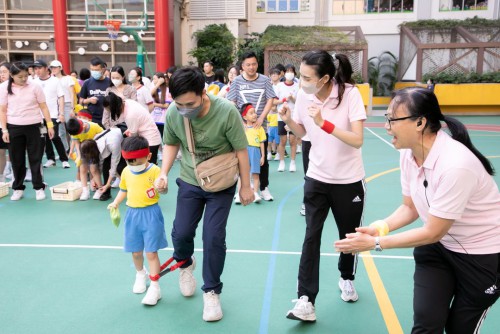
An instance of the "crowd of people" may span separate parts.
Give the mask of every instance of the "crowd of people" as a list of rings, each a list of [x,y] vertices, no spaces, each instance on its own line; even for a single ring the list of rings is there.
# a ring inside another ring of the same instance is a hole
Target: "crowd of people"
[[[119,65],[110,67],[99,57],[92,58],[88,68],[66,75],[59,61],[46,62],[40,59],[30,64],[0,64],[0,181],[11,180],[13,202],[23,198],[26,181],[31,181],[38,201],[46,198],[43,169],[57,166],[55,147],[62,168],[71,168],[69,160],[73,158],[77,171],[75,176],[83,188],[80,200],[94,199],[104,201],[112,199],[111,187],[119,188],[108,209],[116,209],[127,199],[124,250],[131,253],[136,271],[132,292],[139,294],[146,293],[142,304],[155,305],[161,299],[158,250],[167,246],[163,217],[158,201],[160,194],[168,191],[169,174],[175,161],[180,159],[180,174],[175,181],[178,187],[175,217],[172,230],[173,256],[179,266],[179,285],[182,295],[189,297],[196,292],[194,243],[197,227],[203,217],[203,320],[218,322],[223,316],[220,298],[226,253],[226,229],[232,205],[273,200],[269,160],[276,160],[278,172],[287,172],[297,172],[296,157],[301,152],[305,178],[303,200],[299,211],[305,218],[305,230],[297,280],[297,298],[286,318],[308,322],[316,321],[315,302],[319,292],[320,248],[324,224],[331,210],[340,236],[334,247],[341,253],[338,261],[340,298],[346,302],[356,302],[359,296],[354,285],[358,252],[401,247],[415,247],[414,333],[475,331],[498,296],[500,268],[500,194],[492,176],[494,171],[490,163],[472,144],[463,124],[442,114],[432,89],[410,88],[395,92],[387,113],[385,127],[396,148],[401,150],[403,204],[389,217],[364,227],[365,174],[361,152],[366,114],[361,96],[352,79],[352,67],[347,56],[318,50],[305,53],[298,70],[293,64],[277,65],[269,70],[269,77],[258,72],[258,56],[252,51],[244,52],[239,63],[224,71],[208,60],[198,67],[170,68],[148,79],[139,66],[127,71]],[[239,170],[239,180],[221,191],[204,190],[197,171],[197,164],[233,151]],[[424,226],[391,235],[386,235],[420,218],[424,221]],[[441,122],[445,122],[452,135],[441,130]],[[149,272],[144,265],[144,251],[149,265]]]

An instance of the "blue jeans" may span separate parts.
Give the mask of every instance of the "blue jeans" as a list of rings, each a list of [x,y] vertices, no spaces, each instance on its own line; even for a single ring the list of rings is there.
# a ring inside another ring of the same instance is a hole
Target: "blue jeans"
[[[203,264],[202,275],[204,283],[201,289],[206,292],[214,290],[217,294],[221,293],[223,285],[220,278],[224,268],[226,253],[226,226],[236,188],[236,185],[222,191],[213,193],[204,191],[201,187],[192,185],[178,178],[176,182],[178,186],[177,205],[175,218],[173,223],[172,238],[174,249],[173,257],[178,261],[190,258],[194,252],[194,240],[197,228],[202,216],[204,217],[202,237],[203,243]],[[190,260],[184,267],[190,265]]]

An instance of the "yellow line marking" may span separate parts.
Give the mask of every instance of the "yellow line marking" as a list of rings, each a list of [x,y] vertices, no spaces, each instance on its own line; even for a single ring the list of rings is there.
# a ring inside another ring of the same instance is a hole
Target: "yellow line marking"
[[[371,256],[370,252],[362,252],[362,260],[366,269],[368,276],[376,297],[389,334],[404,334],[403,330],[397,316],[376,266],[372,256]],[[376,174],[365,179],[367,183],[379,177],[399,170],[401,168],[394,168],[389,170]]]

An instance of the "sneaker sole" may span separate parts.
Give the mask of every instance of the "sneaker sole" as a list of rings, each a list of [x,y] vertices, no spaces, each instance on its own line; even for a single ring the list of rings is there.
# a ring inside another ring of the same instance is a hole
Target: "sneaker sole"
[[[213,318],[209,319],[204,317],[206,316],[203,316],[203,320],[207,322],[211,322],[220,321],[223,317],[222,313],[220,316],[220,317]]]
[[[291,312],[289,312],[286,316],[286,318],[293,320],[301,321],[306,322],[315,322],[316,320],[316,316],[310,316],[305,318],[301,318],[296,316]]]
[[[150,303],[146,302],[143,300],[140,302],[144,305],[153,306],[157,305],[158,301],[161,300],[161,296],[159,296],[158,300],[154,303]]]
[[[342,294],[341,292],[341,299],[345,302],[356,302],[359,298],[358,294],[357,296],[356,294],[355,298],[345,298]],[[342,290],[339,282],[339,288],[342,292]]]

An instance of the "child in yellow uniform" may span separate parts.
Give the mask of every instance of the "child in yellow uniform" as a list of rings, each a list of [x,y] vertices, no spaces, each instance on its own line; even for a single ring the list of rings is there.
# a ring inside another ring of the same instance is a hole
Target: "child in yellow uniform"
[[[122,144],[122,154],[128,165],[122,172],[120,184],[120,190],[114,201],[107,208],[117,208],[123,200],[127,199],[127,211],[124,219],[125,229],[124,251],[132,253],[133,261],[137,272],[133,292],[138,294],[145,293],[148,274],[144,266],[143,252],[145,251],[149,266],[151,283],[146,295],[141,302],[146,305],[156,305],[161,296],[159,281],[160,264],[157,250],[167,247],[167,243],[162,212],[158,204],[159,194],[154,187],[154,181],[159,177],[160,169],[157,165],[148,162],[151,157],[148,140],[141,136],[133,136],[125,139]]]
[[[253,181],[253,186],[255,193],[255,198],[254,202],[257,203],[261,201],[261,198],[257,192],[260,187],[260,181],[259,177],[260,173],[260,168],[264,163],[265,158],[264,143],[266,139],[266,134],[263,127],[255,128],[254,126],[258,117],[255,109],[251,103],[242,104],[241,111],[241,115],[245,122],[245,131],[248,142],[248,147],[247,147],[250,165],[250,171]]]
[[[280,142],[280,137],[278,133],[278,118],[277,105],[273,105],[267,117],[268,125],[267,129],[268,139],[268,153],[267,160],[273,160],[277,152],[277,148]]]

